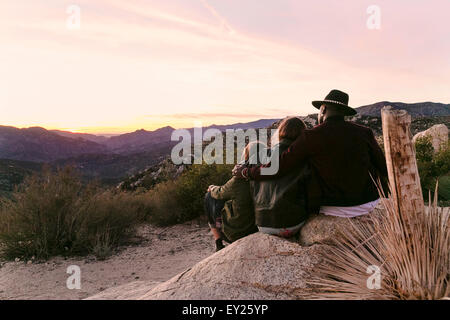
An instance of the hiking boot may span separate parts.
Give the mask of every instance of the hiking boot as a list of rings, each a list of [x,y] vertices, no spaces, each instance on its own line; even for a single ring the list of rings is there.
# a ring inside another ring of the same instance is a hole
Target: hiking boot
[[[224,248],[225,247],[222,241],[222,239],[218,239],[215,241],[216,247],[216,252]]]

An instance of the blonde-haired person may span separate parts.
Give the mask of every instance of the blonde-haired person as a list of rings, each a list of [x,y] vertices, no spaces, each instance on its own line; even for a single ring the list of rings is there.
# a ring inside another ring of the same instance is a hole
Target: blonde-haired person
[[[255,221],[260,232],[286,237],[291,237],[297,233],[306,219],[307,215],[305,200],[306,198],[304,186],[305,182],[309,175],[309,169],[307,164],[303,165],[280,178],[263,181],[251,181],[252,195],[254,200],[255,214]],[[272,156],[280,157],[285,150],[305,131],[306,127],[305,123],[298,117],[288,117],[280,123],[276,133],[272,138]]]
[[[255,224],[255,215],[252,197],[250,190],[250,185],[248,181],[232,177],[227,183],[222,186],[218,186],[210,185],[205,196],[205,212],[208,218],[208,222],[215,241],[217,251],[224,247],[223,240],[230,243],[257,231],[258,229]],[[247,145],[242,154],[241,163],[247,166],[256,165],[260,164],[259,157],[260,151],[265,150],[266,146],[259,142],[252,142]]]

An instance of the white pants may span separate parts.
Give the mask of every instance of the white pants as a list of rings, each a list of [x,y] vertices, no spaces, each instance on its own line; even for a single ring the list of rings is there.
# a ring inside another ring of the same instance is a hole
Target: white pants
[[[348,207],[326,206],[322,206],[320,209],[320,213],[326,215],[350,218],[367,214],[373,211],[381,199],[377,199],[377,200],[367,203],[355,206]]]

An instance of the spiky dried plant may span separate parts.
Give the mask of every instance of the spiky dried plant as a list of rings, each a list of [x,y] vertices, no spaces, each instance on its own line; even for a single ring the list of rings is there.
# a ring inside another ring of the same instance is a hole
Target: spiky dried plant
[[[379,210],[361,219],[357,219],[351,223],[351,228],[336,239],[334,244],[326,248],[323,262],[309,283],[315,288],[313,294],[308,298],[325,299],[440,299],[449,296],[450,292],[449,284],[450,280],[450,235],[449,214],[437,206],[437,198],[430,199],[426,212],[415,212],[408,213],[408,219],[402,219],[402,215],[394,206],[392,199],[386,197],[381,188],[379,189],[384,210]],[[380,287],[374,286],[370,272],[380,270]]]

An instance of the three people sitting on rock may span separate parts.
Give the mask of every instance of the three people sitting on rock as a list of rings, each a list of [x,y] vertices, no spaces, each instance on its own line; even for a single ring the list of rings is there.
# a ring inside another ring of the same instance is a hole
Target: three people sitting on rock
[[[245,163],[238,164],[233,170],[233,178],[226,184],[246,185],[245,195],[250,195],[248,199],[238,198],[246,203],[247,214],[252,214],[259,231],[288,237],[293,235],[298,231],[309,214],[320,214],[351,218],[370,213],[376,206],[379,200],[379,193],[375,182],[380,181],[384,188],[387,171],[384,155],[375,138],[373,132],[369,128],[346,121],[344,117],[356,114],[356,110],[348,106],[349,95],[339,90],[332,90],[324,100],[313,101],[313,106],[319,109],[318,125],[311,129],[305,129],[304,123],[298,118],[288,118],[279,125],[280,143],[271,147],[280,149],[279,170],[275,175],[261,175],[261,168],[268,165],[249,165]],[[237,238],[227,240],[232,241],[258,230],[247,224],[245,232],[241,232]],[[217,195],[217,191],[224,187],[210,187],[211,196],[216,199],[229,200]],[[219,243],[224,233],[220,228],[212,231]],[[223,226],[229,218],[225,215],[221,214]],[[230,215],[239,215],[242,213],[233,211]],[[282,136],[283,131],[288,131],[288,135]],[[216,228],[210,220],[211,229]],[[246,221],[250,223],[252,218],[247,217]],[[238,201],[236,196],[230,201]],[[293,131],[298,135],[292,136]],[[220,243],[216,249],[221,248]],[[250,203],[253,208],[249,209]]]

